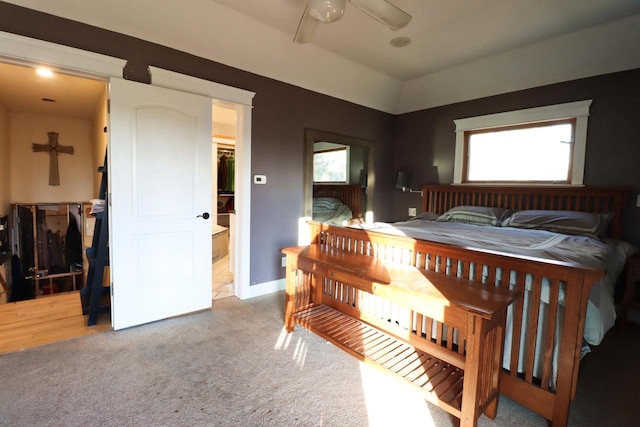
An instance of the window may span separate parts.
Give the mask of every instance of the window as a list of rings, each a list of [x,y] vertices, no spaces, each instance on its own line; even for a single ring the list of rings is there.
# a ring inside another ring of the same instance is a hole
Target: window
[[[514,127],[492,128],[487,130],[469,131],[465,132],[465,162],[463,182],[522,182],[569,183],[572,163],[573,139],[575,120],[538,123]]]
[[[315,152],[313,158],[314,163],[313,168],[313,182],[332,182],[345,183],[347,182],[348,160],[348,151],[346,146],[342,148],[330,149]]]
[[[454,183],[536,183],[552,185],[582,185],[583,181],[587,122],[591,100],[456,120],[456,154],[454,174]]]

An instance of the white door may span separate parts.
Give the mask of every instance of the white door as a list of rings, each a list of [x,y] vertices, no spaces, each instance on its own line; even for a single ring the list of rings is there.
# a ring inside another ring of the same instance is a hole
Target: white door
[[[110,82],[109,196],[110,200],[110,269],[112,288],[112,325],[114,329],[120,329],[211,307],[211,210],[211,98],[113,78]]]

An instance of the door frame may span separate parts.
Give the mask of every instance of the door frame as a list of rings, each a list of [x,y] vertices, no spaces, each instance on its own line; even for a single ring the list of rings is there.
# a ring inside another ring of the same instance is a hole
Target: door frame
[[[217,100],[235,105],[238,117],[236,148],[236,182],[237,194],[235,199],[236,205],[236,234],[237,243],[234,248],[234,281],[237,296],[242,299],[250,296],[250,237],[251,215],[251,119],[254,92],[217,83],[154,67],[149,67],[152,77],[152,85],[210,97],[212,101]],[[45,65],[71,75],[107,81],[112,77],[121,77],[126,60],[121,59],[0,31],[0,61],[21,65]]]

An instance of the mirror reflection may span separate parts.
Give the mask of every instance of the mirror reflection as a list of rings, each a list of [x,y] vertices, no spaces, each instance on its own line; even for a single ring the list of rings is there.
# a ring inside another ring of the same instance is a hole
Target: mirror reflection
[[[304,214],[314,220],[339,225],[344,225],[353,221],[363,221],[367,212],[371,210],[374,178],[373,167],[374,149],[372,141],[319,131],[307,130],[305,134],[304,193]]]

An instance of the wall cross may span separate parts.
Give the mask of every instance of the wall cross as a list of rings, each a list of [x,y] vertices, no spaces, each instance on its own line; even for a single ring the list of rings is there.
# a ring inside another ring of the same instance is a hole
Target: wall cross
[[[60,185],[58,158],[58,153],[74,154],[74,146],[63,146],[58,144],[58,132],[48,132],[48,144],[41,144],[33,143],[32,147],[34,152],[48,152],[50,156],[49,185],[54,186]]]

